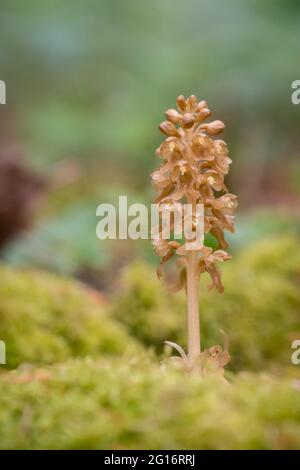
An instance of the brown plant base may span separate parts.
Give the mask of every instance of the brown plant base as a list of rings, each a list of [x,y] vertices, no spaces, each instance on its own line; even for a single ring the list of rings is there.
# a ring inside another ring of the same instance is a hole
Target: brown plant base
[[[172,356],[167,359],[166,363],[174,365],[185,372],[198,374],[202,377],[209,376],[216,376],[222,378],[222,380],[228,383],[224,376],[224,368],[231,360],[228,350],[228,341],[226,333],[222,330],[219,330],[224,338],[224,343],[223,347],[219,345],[215,345],[201,352],[195,357],[189,357],[181,346],[176,343],[165,340],[165,344],[177,350],[180,356]]]

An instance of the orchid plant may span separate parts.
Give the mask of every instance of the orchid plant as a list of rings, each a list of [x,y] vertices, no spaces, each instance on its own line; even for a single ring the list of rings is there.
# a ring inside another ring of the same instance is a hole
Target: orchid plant
[[[181,357],[172,358],[190,371],[197,371],[204,374],[211,370],[223,375],[224,367],[230,360],[226,335],[222,332],[225,337],[224,347],[214,346],[201,352],[199,308],[199,277],[206,271],[211,277],[211,288],[215,287],[219,292],[223,292],[220,269],[217,263],[231,259],[226,250],[228,245],[224,237],[224,231],[234,232],[234,212],[237,206],[237,196],[229,193],[224,181],[231,163],[226,143],[218,138],[213,139],[224,130],[225,126],[221,120],[206,122],[211,113],[205,100],[199,102],[193,94],[187,99],[182,95],[177,98],[177,109],[170,109],[165,112],[166,120],[158,126],[166,138],[156,151],[157,156],[163,160],[162,164],[151,176],[155,189],[159,192],[156,202],[159,206],[166,204],[175,210],[181,205],[190,204],[194,207],[201,203],[203,208],[204,235],[211,234],[216,240],[218,246],[214,249],[203,244],[195,249],[188,249],[186,239],[177,240],[173,235],[168,240],[162,236],[162,227],[157,228],[160,235],[153,240],[155,252],[162,258],[157,275],[162,278],[164,264],[174,256],[178,255],[176,264],[179,271],[179,280],[173,290],[185,287],[187,298],[187,321],[188,349],[187,353],[178,344],[167,341],[165,342],[175,348]],[[197,225],[197,213],[193,211],[193,225]]]

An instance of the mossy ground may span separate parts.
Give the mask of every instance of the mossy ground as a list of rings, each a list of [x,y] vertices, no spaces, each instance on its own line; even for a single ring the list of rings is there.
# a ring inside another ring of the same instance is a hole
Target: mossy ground
[[[138,358],[109,358],[96,360],[84,359],[70,360],[64,364],[40,369],[26,368],[1,374],[0,425],[0,448],[17,449],[215,449],[300,449],[300,383],[292,378],[275,378],[268,375],[241,374],[231,378],[231,386],[212,378],[204,380],[188,375],[183,379],[180,371],[169,368],[163,368],[144,354]]]
[[[213,377],[203,379],[160,364],[163,353],[163,341],[167,339],[185,344],[185,294],[170,296],[156,279],[153,268],[141,263],[131,266],[124,275],[123,288],[110,304],[93,291],[76,282],[36,271],[16,270],[2,266],[0,270],[0,336],[7,344],[7,365],[0,368],[0,448],[21,449],[300,449],[300,385],[298,367],[290,365],[291,341],[300,336],[300,318],[299,279],[300,255],[287,256],[298,243],[294,238],[263,241],[237,256],[223,269],[225,290],[224,296],[206,290],[206,281],[201,282],[201,307],[203,342],[205,347],[218,342],[218,327],[228,332],[233,368],[226,373],[230,386]]]
[[[129,350],[138,348],[134,338],[130,337],[124,325],[118,324],[109,316],[105,302],[97,293],[85,287],[81,284],[38,271],[16,270],[0,266],[0,337],[6,344],[7,367],[12,368],[26,362],[43,364],[63,361],[73,356],[78,356],[104,354],[121,354]]]
[[[286,367],[290,363],[291,341],[300,337],[300,252],[294,249],[298,243],[297,237],[281,237],[276,239],[267,239],[254,244],[246,250],[238,254],[227,264],[222,265],[223,281],[225,288],[224,294],[208,290],[209,279],[204,275],[200,283],[200,310],[202,334],[202,343],[205,348],[220,342],[219,328],[225,330],[229,338],[232,358],[231,368],[237,371],[242,369],[265,370],[280,366]],[[162,352],[165,339],[174,341],[185,347],[186,341],[185,296],[184,291],[171,296],[157,279],[153,267],[144,263],[135,263],[124,272],[121,291],[113,303],[113,315],[130,329],[133,336],[139,338],[145,345],[154,345],[158,353]]]

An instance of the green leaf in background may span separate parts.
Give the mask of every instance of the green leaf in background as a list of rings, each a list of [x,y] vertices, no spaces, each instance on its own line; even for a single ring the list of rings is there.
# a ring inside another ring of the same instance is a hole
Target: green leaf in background
[[[25,266],[31,265],[64,273],[74,273],[81,266],[100,267],[109,261],[109,254],[105,242],[97,239],[95,231],[96,223],[95,210],[94,206],[89,205],[87,206],[77,206],[63,213],[58,216],[39,224],[36,229],[26,235],[9,246],[4,253],[3,257],[6,262],[14,265]]]

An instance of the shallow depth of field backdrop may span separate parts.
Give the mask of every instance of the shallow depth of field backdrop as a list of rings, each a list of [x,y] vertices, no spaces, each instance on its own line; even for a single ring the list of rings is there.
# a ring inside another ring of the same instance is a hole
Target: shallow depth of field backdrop
[[[299,137],[300,107],[291,103],[291,83],[299,78],[300,5],[298,1],[194,0],[150,0],[32,1],[0,0],[0,77],[7,85],[7,105],[0,105],[0,338],[7,343],[7,365],[1,365],[0,448],[300,448],[300,366],[291,364],[291,343],[300,337],[300,141]],[[227,126],[224,134],[233,162],[227,184],[239,198],[236,234],[228,237],[233,260],[223,267],[225,293],[207,292],[206,281],[201,282],[201,317],[204,347],[217,343],[219,327],[229,335],[232,358],[228,376],[233,385],[225,390],[217,382],[200,383],[192,377],[185,384],[178,373],[160,368],[164,340],[186,342],[184,295],[169,296],[155,278],[157,260],[149,241],[99,241],[96,237],[96,206],[102,202],[117,203],[119,195],[128,195],[129,201],[150,203],[154,197],[148,176],[157,164],[154,152],[162,138],[157,128],[165,109],[173,107],[177,96],[182,93],[207,100],[214,118],[223,120]]]

